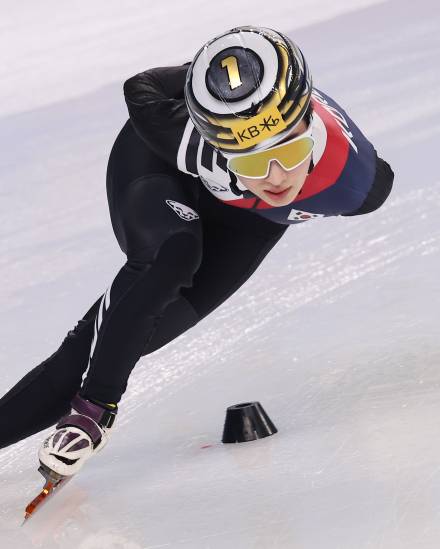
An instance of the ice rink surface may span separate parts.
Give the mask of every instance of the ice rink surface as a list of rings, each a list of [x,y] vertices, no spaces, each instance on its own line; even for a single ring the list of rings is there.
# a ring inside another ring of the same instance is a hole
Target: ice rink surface
[[[0,1],[0,144],[1,281],[0,392],[5,393],[21,376],[54,351],[66,333],[108,285],[124,261],[111,229],[105,194],[105,170],[109,149],[127,116],[121,86],[127,77],[155,65],[169,65],[189,60],[202,43],[220,31],[243,23],[271,26],[289,34],[302,47],[313,72],[315,85],[341,104],[396,172],[394,191],[384,206],[374,213],[360,217],[320,219],[291,227],[244,287],[213,314],[165,348],[141,360],[132,374],[110,444],[24,528],[20,528],[24,507],[42,486],[36,455],[43,433],[0,452],[0,541],[4,548],[130,549],[437,549],[440,545],[440,356],[439,343],[440,189],[438,172],[440,121],[440,9],[435,1],[354,2],[349,0],[268,3],[226,1],[217,7],[200,1],[149,3],[131,0],[65,4],[46,0],[34,4]],[[226,408],[234,403],[259,400],[279,430],[274,436],[245,444],[223,445],[220,441]]]

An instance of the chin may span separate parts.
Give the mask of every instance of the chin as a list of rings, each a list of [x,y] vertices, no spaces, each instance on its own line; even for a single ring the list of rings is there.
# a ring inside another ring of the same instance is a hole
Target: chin
[[[262,200],[268,204],[275,207],[278,207],[286,205],[285,201],[280,201],[274,202],[274,201],[264,197],[261,197]]]

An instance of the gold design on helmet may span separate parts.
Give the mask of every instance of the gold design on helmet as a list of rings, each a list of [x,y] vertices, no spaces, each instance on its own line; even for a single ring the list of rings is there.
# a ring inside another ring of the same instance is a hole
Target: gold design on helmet
[[[288,112],[292,105],[293,105],[294,101],[292,100],[288,100],[280,110],[280,113],[281,111],[283,115],[287,112]]]
[[[281,102],[285,96],[287,92],[287,76],[288,72],[289,62],[288,52],[284,44],[277,42],[277,48],[281,58],[281,67],[280,76],[276,84],[278,90],[280,101]]]
[[[285,98],[288,93],[289,57],[289,51],[286,45],[277,39],[274,44],[278,53],[279,69],[276,81],[273,86],[272,92],[263,102],[256,113],[251,117],[234,114],[228,115],[216,115],[204,113],[205,121],[209,124],[206,137],[213,146],[221,150],[238,152],[252,148],[266,139],[284,131],[294,124],[299,115],[304,109],[309,99],[310,90],[306,90],[304,95],[294,100]],[[236,56],[228,56],[221,61],[221,66],[227,70],[231,89],[242,84]],[[295,104],[295,109],[291,108]]]
[[[262,106],[257,114],[250,118],[235,116],[221,119],[216,117],[207,116],[207,120],[213,125],[218,127],[216,134],[211,143],[215,147],[232,150],[240,150],[247,149],[256,145],[264,140],[277,134],[285,130],[288,126],[282,116],[278,108],[280,101],[278,93],[274,93],[266,105]],[[300,112],[295,108],[296,113]]]
[[[232,90],[242,85],[242,82],[240,76],[237,60],[236,56],[228,56],[221,61],[221,67],[226,69],[228,73],[229,85]]]
[[[283,117],[286,124],[288,126],[294,123],[294,122],[300,114],[301,110],[305,110],[305,107],[309,101],[310,97],[308,93],[300,97],[296,102],[296,107],[292,111],[288,117],[284,116]],[[287,112],[288,108],[285,108],[283,113]],[[289,106],[293,105],[293,101],[291,101]]]
[[[294,102],[289,100],[280,113],[279,107],[287,92],[287,76],[289,65],[289,58],[287,49],[284,44],[277,42],[276,46],[279,54],[280,62],[280,70],[277,80],[274,85],[274,91],[266,102],[260,108],[258,113],[251,118],[238,117],[230,118],[223,118],[206,115],[208,120],[214,126],[221,127],[227,131],[218,130],[211,144],[216,147],[240,151],[259,144],[266,139],[286,130],[293,119],[291,115],[288,120],[283,120],[283,115]],[[231,87],[239,81],[241,83],[237,62],[233,55],[222,60],[221,66],[227,68]],[[300,106],[292,113],[296,116],[303,106],[303,101]],[[221,143],[216,140],[221,139]]]
[[[259,114],[249,119],[244,120],[240,120],[231,128],[235,138],[240,148],[246,148],[253,146],[270,137],[286,129],[286,125],[277,107],[274,104],[271,109],[267,108]]]

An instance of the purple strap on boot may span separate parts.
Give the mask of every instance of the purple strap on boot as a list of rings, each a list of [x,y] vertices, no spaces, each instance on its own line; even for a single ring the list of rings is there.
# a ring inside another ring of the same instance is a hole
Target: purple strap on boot
[[[89,401],[83,398],[76,394],[71,402],[72,408],[79,413],[87,416],[93,419],[96,423],[100,423],[106,411],[104,408]]]
[[[95,445],[101,440],[101,431],[97,424],[104,426],[110,426],[113,422],[115,414],[110,412],[102,407],[87,400],[76,394],[72,400],[71,403],[72,408],[81,415],[74,414],[68,415],[62,418],[57,425],[57,428],[68,426],[74,426],[79,428],[86,432],[90,437]]]
[[[74,426],[79,428],[88,434],[92,440],[93,444],[96,445],[100,441],[102,436],[99,428],[95,421],[89,417],[82,415],[70,415],[63,417],[57,425],[57,428],[60,428],[68,426]]]

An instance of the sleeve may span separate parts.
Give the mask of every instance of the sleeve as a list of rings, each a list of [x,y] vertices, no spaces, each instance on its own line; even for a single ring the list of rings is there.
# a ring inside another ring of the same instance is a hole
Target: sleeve
[[[155,153],[173,166],[177,167],[177,151],[189,116],[184,97],[184,86],[189,63],[179,66],[153,68],[132,77],[124,83],[124,94],[131,122],[136,132],[140,137]]]
[[[388,197],[392,189],[394,177],[394,173],[389,164],[384,160],[378,157],[376,152],[376,171],[373,183],[364,201],[358,209],[352,212],[342,214],[340,215],[349,216],[360,215],[372,212],[379,208],[385,201]]]

